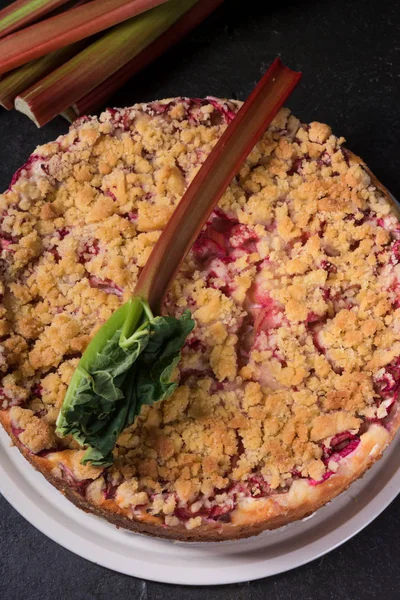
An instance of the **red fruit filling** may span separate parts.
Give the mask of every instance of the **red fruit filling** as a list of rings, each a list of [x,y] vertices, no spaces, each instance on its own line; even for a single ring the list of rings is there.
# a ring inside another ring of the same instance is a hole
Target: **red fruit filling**
[[[257,336],[261,333],[270,331],[271,329],[275,329],[279,328],[282,324],[283,315],[281,310],[275,303],[271,298],[269,301],[264,300],[260,308],[257,310],[254,323],[254,327],[255,335]]]
[[[106,500],[111,499],[115,497],[118,484],[114,484],[112,481],[112,478],[106,475],[105,479],[106,483],[106,485],[104,493]]]
[[[32,395],[37,397],[41,397],[42,396],[43,388],[41,384],[39,383],[38,383],[34,385],[31,391]]]
[[[31,169],[33,164],[40,160],[45,161],[43,160],[47,160],[43,157],[38,155],[32,155],[25,164],[16,171],[13,176],[10,185],[8,189],[11,190],[14,184],[17,182],[24,172],[28,172],[29,173]]]
[[[65,227],[57,230],[56,232],[60,240],[63,240],[70,232],[70,228]]]
[[[397,357],[392,363],[385,368],[383,372],[378,374],[378,376],[374,378],[374,387],[379,396],[377,403],[377,417],[369,420],[378,421],[384,420],[391,415],[390,414],[399,397],[400,387],[400,357]]]
[[[288,172],[288,175],[301,174],[302,174],[302,170],[307,163],[311,161],[311,158],[308,156],[303,156],[305,157],[295,159],[292,164],[292,166]]]
[[[329,261],[323,260],[320,265],[320,269],[321,268],[325,270],[329,273],[337,273],[337,267]]]
[[[218,99],[213,97],[208,96],[206,100],[211,104],[224,116],[226,123],[229,123],[234,118],[236,113],[234,111],[230,110],[227,104],[222,102]]]
[[[61,256],[58,250],[57,246],[53,246],[47,251],[54,256],[54,260],[57,264],[61,259]]]
[[[81,252],[79,254],[79,263],[84,264],[94,256],[98,255],[100,251],[99,244],[99,240],[95,239],[88,242],[86,242],[83,247]]]
[[[22,428],[14,427],[12,424],[11,428],[12,432],[15,437],[19,437],[19,436],[24,430]]]
[[[73,487],[77,492],[83,496],[85,495],[86,489],[93,479],[85,479],[80,481],[75,478],[73,472],[64,464],[60,463],[59,467],[60,467],[62,474],[62,478],[67,482],[69,486]]]
[[[248,497],[253,497],[257,498],[269,496],[272,490],[269,485],[265,480],[262,475],[258,474],[253,474],[247,481],[238,483],[234,486],[234,490],[238,493],[243,494]]]
[[[346,457],[354,451],[358,446],[361,440],[358,436],[347,431],[336,435],[332,438],[328,446],[323,445],[323,455],[322,459],[327,468],[331,461],[338,463],[342,459]],[[320,480],[309,479],[310,484],[314,486],[324,482],[336,472],[332,470],[328,469]]]
[[[138,218],[138,214],[137,211],[131,211],[124,215],[123,216],[128,220],[133,223],[136,223]]]
[[[0,251],[5,250],[5,251],[14,253],[16,251],[10,247],[11,245],[16,243],[16,241],[11,239],[6,239],[3,234],[0,238]]]
[[[89,283],[92,288],[96,288],[101,290],[109,294],[114,294],[118,296],[123,296],[123,290],[115,284],[109,279],[101,279],[95,276],[89,276]]]
[[[393,244],[391,250],[391,260],[392,264],[397,265],[400,260],[400,241],[396,240]]]

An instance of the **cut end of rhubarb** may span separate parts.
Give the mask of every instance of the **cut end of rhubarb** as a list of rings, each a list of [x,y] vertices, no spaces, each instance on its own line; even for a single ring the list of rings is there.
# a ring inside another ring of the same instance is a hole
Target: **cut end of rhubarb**
[[[8,100],[9,99],[1,99],[0,102],[0,106],[7,110],[12,110],[14,107],[13,103]]]
[[[32,120],[38,128],[40,128],[40,124],[31,110],[27,102],[22,98],[18,96],[16,97],[14,105],[15,109],[24,114]]]
[[[129,19],[97,39],[67,62],[19,94],[19,98],[29,103],[29,111],[18,101],[16,107],[30,117],[34,113],[34,122],[42,126],[71,106],[84,96],[106,81],[110,74],[119,70],[163,33],[191,7],[195,4],[197,0],[167,0],[141,0],[140,6],[148,8],[157,4],[161,4],[135,18]],[[0,43],[0,74],[2,69],[1,53],[4,49]],[[118,0],[118,5],[126,6],[126,0]],[[104,9],[105,1],[99,0]],[[140,4],[134,2],[136,10]],[[85,33],[92,33],[91,29]],[[88,6],[96,1],[82,7]]]

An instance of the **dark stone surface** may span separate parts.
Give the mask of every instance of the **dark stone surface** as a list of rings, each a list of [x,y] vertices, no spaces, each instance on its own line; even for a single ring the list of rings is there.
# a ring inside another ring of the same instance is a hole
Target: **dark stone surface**
[[[303,83],[290,100],[289,106],[303,121],[318,120],[330,123],[336,134],[346,136],[348,148],[363,157],[382,182],[400,199],[399,158],[400,153],[399,68],[399,50],[400,46],[398,2],[391,0],[281,0],[275,7],[262,0],[257,2],[226,0],[225,5],[181,44],[127,85],[113,100],[113,105],[128,105],[134,102],[178,95],[219,95],[244,99],[269,63],[279,54],[288,65],[304,71]],[[400,518],[400,499],[396,500],[378,519],[355,538],[324,558],[285,574],[256,582],[218,588],[189,588],[145,582],[108,571],[70,553],[46,538],[15,512],[4,499],[0,499],[0,598],[7,600],[110,600],[199,599],[269,600],[313,599],[370,600],[383,597],[387,600],[399,598],[400,574],[398,567],[400,548],[398,525]],[[22,115],[0,111],[0,190],[7,187],[13,173],[24,161],[36,145],[50,140],[68,128],[60,117],[40,131]],[[8,0],[0,0],[0,8],[8,4]]]

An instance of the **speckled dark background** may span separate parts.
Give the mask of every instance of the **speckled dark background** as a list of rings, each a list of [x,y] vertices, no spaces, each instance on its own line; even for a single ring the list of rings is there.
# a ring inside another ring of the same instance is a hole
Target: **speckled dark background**
[[[303,121],[318,120],[329,123],[336,134],[346,136],[348,148],[363,157],[385,185],[400,199],[400,110],[400,59],[399,4],[397,0],[281,0],[272,5],[262,0],[252,1],[226,0],[225,5],[182,43],[128,84],[114,99],[112,104],[118,106],[175,95],[201,96],[209,94],[244,99],[274,57],[279,54],[288,65],[305,73],[302,82],[288,104]],[[322,559],[282,575],[251,583],[220,587],[190,588],[147,582],[114,573],[75,556],[46,538],[21,517],[0,496],[0,599],[5,600],[159,600],[215,600],[276,600],[309,599],[340,600],[377,599],[392,600],[400,598],[400,497],[358,536]],[[22,115],[0,111],[0,190],[7,187],[12,175],[38,144],[51,140],[68,129],[61,117],[39,131]],[[0,0],[0,8],[8,4],[10,0]]]

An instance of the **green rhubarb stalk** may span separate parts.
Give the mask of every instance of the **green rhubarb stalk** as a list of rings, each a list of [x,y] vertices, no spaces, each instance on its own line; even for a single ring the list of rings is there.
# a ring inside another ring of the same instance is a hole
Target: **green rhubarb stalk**
[[[0,41],[0,74],[4,73],[51,52],[102,31],[166,2],[168,0],[93,0],[93,1],[49,18],[8,36]]]
[[[85,46],[85,41],[81,41],[56,51],[20,67],[7,74],[0,81],[0,105],[9,110],[14,108],[14,102],[17,95],[48,74],[78,53]]]
[[[175,23],[124,66],[109,77],[105,81],[74,103],[69,111],[62,115],[71,122],[80,116],[93,113],[105,105],[109,98],[132,77],[142,70],[177,43],[223,3],[223,0],[200,0]]]
[[[68,108],[83,96],[107,79],[108,77],[126,64],[167,29],[190,8],[195,4],[197,0],[169,0],[168,2],[119,25],[86,48],[76,56],[18,96],[15,101],[15,108],[25,114],[39,127],[47,123],[53,118]]]
[[[18,0],[0,11],[0,38],[4,37],[17,30],[22,28],[39,19],[50,12],[67,3],[70,0]]]
[[[299,81],[301,74],[290,70],[277,59],[269,69],[212,150],[188,188],[154,247],[148,260],[140,275],[132,298],[112,315],[89,344],[72,378],[57,420],[58,435],[70,435],[87,450],[82,461],[105,466],[112,464],[114,446],[120,433],[133,422],[143,404],[152,404],[168,397],[177,385],[170,381],[173,371],[179,362],[181,349],[195,324],[188,311],[179,319],[152,315],[160,313],[164,298],[185,256],[227,187],[256,143]]]

